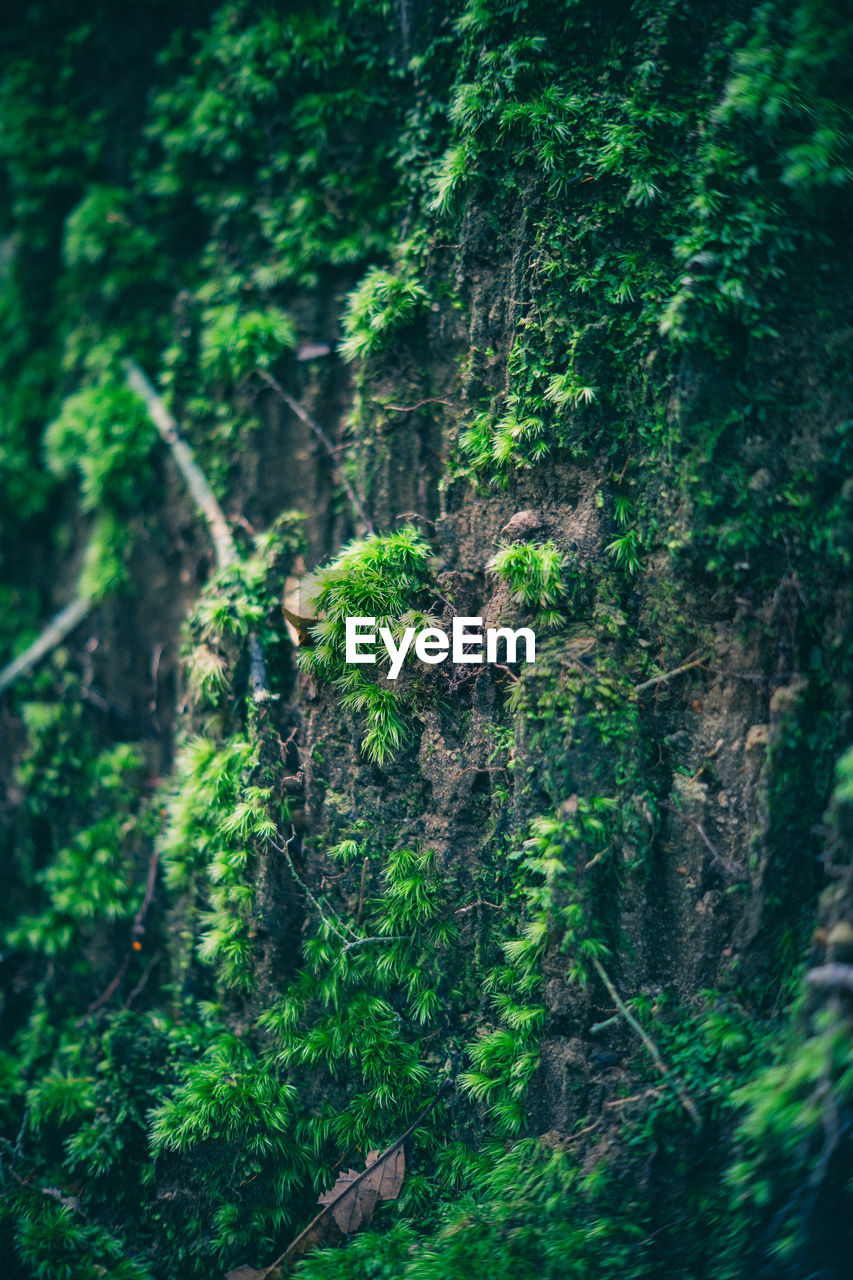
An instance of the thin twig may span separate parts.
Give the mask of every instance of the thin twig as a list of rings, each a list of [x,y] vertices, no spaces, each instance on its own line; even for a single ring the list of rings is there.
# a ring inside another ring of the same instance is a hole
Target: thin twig
[[[614,1109],[640,1101],[650,1097],[656,1097],[661,1095],[663,1090],[659,1088],[651,1088],[628,1097],[610,1100],[603,1103],[603,1107],[607,1109]]]
[[[132,359],[123,361],[128,385],[142,399],[151,420],[169,449],[201,514],[206,522],[213,542],[217,566],[221,569],[237,562],[239,558],[235,541],[223,512],[202,470],[196,462],[191,450],[179,434],[176,421],[144,372]]]
[[[632,456],[630,450],[627,454],[626,460],[617,481],[620,486],[623,480]],[[632,433],[628,443],[629,449],[634,439],[634,433]]]
[[[692,782],[696,782],[710,762],[716,757],[720,750],[725,744],[725,740],[721,738],[710,752],[705,753],[703,760],[699,767],[689,780]]]
[[[124,1006],[127,1010],[139,995],[140,995],[147,983],[151,973],[158,962],[160,958],[160,953],[156,952],[151,958],[146,966],[140,979],[128,995]]]
[[[229,518],[231,523],[239,525],[253,540],[257,535],[257,530],[248,520],[242,512],[233,512]]]
[[[585,1136],[601,1127],[602,1121],[599,1117],[599,1119],[581,1129],[567,1138],[560,1145],[560,1150],[576,1142]]]
[[[142,369],[132,359],[125,359],[123,363],[128,386],[141,398],[152,421],[171,454],[207,526],[213,545],[216,565],[221,570],[239,563],[239,552],[229,524],[216,497],[189,446],[180,436],[176,421]],[[252,633],[249,637],[250,665],[250,680],[254,702],[268,701],[270,694],[263,652],[257,637]]]
[[[449,610],[451,617],[456,617],[456,609],[452,602],[439,592],[433,590],[432,594],[434,599],[442,603]],[[428,612],[432,612],[432,606],[431,604]]]
[[[292,1260],[299,1257],[306,1247],[303,1242],[312,1238],[312,1233],[321,1221],[328,1216],[331,1205],[327,1204],[276,1260],[267,1267],[256,1273],[255,1280],[280,1280],[290,1269]],[[451,1080],[445,1080],[431,1101],[400,1136],[374,1159],[371,1163],[348,1184],[348,1192],[378,1167],[396,1148],[400,1147],[429,1114],[452,1085]]]
[[[378,942],[407,941],[411,940],[411,935],[375,935],[369,937],[357,939],[346,943],[340,954],[343,956],[348,952],[369,943]]]
[[[328,885],[336,884],[347,876],[348,872],[346,870],[335,876],[332,876],[324,872],[321,879],[321,888],[324,888]]]
[[[283,846],[273,841],[271,842],[274,848],[285,856],[292,875],[314,906],[327,928],[346,944],[349,940],[346,935],[339,930],[324,913],[322,906],[305,882],[300,877],[296,869],[289,851],[289,847],[296,838],[296,828],[292,826],[290,836]],[[338,922],[344,929],[348,927],[330,907],[330,909]]]
[[[32,644],[0,671],[0,694],[9,687],[21,676],[33,668],[38,662],[66,639],[86,617],[94,605],[90,597],[81,595],[76,597],[55,616]]]
[[[698,835],[712,855],[713,861],[712,865],[719,864],[727,874],[739,879],[745,879],[747,875],[747,868],[741,863],[732,861],[721,855],[710,840],[702,825],[696,820],[674,806],[664,802],[661,807],[679,817],[685,822],[696,830]]]
[[[653,1041],[625,1004],[598,958],[593,955],[592,962],[608,992],[622,1015],[648,1051],[656,1067],[668,1081],[682,1106],[693,1122],[697,1130],[702,1129],[702,1121],[696,1106],[685,1090],[683,1086],[666,1065]]]
[[[374,527],[355,489],[341,467],[337,457],[337,450],[327,433],[307,412],[300,403],[285,390],[274,376],[264,369],[256,368],[255,372],[263,379],[314,434],[320,441],[331,458],[335,480],[344,487],[353,505],[370,533],[374,533]]]
[[[107,1004],[119,986],[128,968],[134,951],[130,950],[125,956],[116,973],[100,996],[90,1004],[85,1014],[77,1021],[76,1026],[80,1027],[100,1008]]]
[[[13,1154],[16,1159],[23,1157],[23,1142],[29,1120],[30,1110],[29,1105],[25,1108],[13,1150]]]
[[[135,916],[132,928],[132,936],[138,939],[144,932],[144,922],[146,915],[154,896],[159,858],[159,850],[155,847],[150,857],[145,891],[142,902]]]
[[[594,1034],[598,1033],[614,1024],[618,1023],[620,1015],[616,1014],[603,1021],[592,1024],[589,1029],[590,1034]]]
[[[103,992],[88,1008],[86,1012],[75,1025],[80,1028],[100,1008],[107,1004],[119,986],[126,973],[134,954],[140,947],[140,939],[145,932],[144,922],[155,893],[159,855],[159,851],[155,845],[150,858],[142,902],[134,918],[131,930],[131,945],[118,970]],[[128,1002],[137,995],[144,985],[144,980],[141,985],[131,993]],[[147,972],[143,978],[147,982]]]
[[[297,765],[300,765],[300,755],[298,747],[295,742],[298,730],[294,725],[286,739],[282,739],[280,735],[277,735],[279,750],[283,765],[288,768],[288,749],[292,744],[297,756]]]
[[[416,518],[435,527],[437,522],[429,517],[425,517],[420,513],[412,511],[405,512],[397,512],[395,518],[398,519],[403,519]]]
[[[494,904],[485,900],[479,899],[473,903],[460,908],[454,911],[454,914],[463,914],[472,911],[478,907],[487,907],[496,910],[503,910],[503,904]]]
[[[449,400],[437,397],[430,397],[419,401],[412,405],[406,406],[402,406],[390,404],[385,404],[381,406],[386,409],[406,413],[411,412],[425,405],[435,403],[444,405],[449,407],[453,407],[453,403]]]
[[[81,688],[79,696],[82,701],[96,708],[106,714],[113,714],[123,718],[123,713],[107,700],[90,688]]]
[[[652,678],[634,687],[634,692],[638,694],[662,684],[691,669],[701,666],[707,660],[704,656],[692,661],[684,664],[675,669]]]

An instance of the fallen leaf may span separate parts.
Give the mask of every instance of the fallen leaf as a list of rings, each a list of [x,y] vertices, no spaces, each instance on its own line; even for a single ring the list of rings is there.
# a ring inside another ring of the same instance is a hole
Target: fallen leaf
[[[339,1175],[334,1187],[319,1198],[322,1210],[271,1267],[260,1274],[264,1280],[276,1280],[287,1273],[293,1264],[308,1251],[352,1234],[362,1226],[369,1225],[378,1199],[394,1199],[398,1196],[405,1172],[404,1137],[381,1153],[373,1151],[369,1153],[365,1169],[360,1172],[348,1170]],[[238,1280],[256,1280],[249,1275]]]
[[[405,1174],[405,1141],[436,1104],[449,1084],[446,1084],[400,1138],[383,1151],[368,1151],[365,1169],[361,1171],[347,1170],[340,1174],[333,1188],[319,1197],[321,1211],[270,1266],[261,1270],[244,1265],[227,1273],[226,1280],[279,1280],[288,1273],[295,1262],[310,1250],[349,1236],[360,1228],[369,1224],[378,1201],[392,1200],[398,1198]]]
[[[318,621],[313,598],[316,587],[312,574],[300,577],[288,577],[285,581],[284,597],[282,610],[290,637],[296,646],[309,647],[314,643],[309,629]]]
[[[405,1152],[402,1142],[382,1155],[378,1150],[368,1152],[365,1171],[358,1173],[352,1169],[340,1175],[332,1190],[320,1197],[318,1203],[329,1208],[333,1221],[342,1235],[351,1235],[363,1225],[369,1225],[377,1200],[395,1200],[399,1194],[405,1171]]]

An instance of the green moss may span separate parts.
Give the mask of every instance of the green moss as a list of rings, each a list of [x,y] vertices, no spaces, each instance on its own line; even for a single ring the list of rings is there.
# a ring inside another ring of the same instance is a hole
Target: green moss
[[[258,851],[276,838],[278,827],[270,789],[252,784],[258,765],[258,746],[240,738],[220,745],[200,736],[184,746],[177,761],[165,828],[159,843],[167,885],[176,892],[187,893],[199,912],[195,925],[198,935],[198,956],[203,962],[214,966],[221,981],[228,987],[243,989],[252,986],[253,962],[250,933],[255,890],[251,874]]]
[[[64,477],[76,470],[80,474],[82,508],[88,512],[105,505],[119,505],[125,508],[141,499],[145,490],[140,484],[140,474],[148,460],[155,437],[154,428],[137,397],[129,390],[114,382],[107,382],[76,393],[65,401],[59,415],[46,429],[45,444],[47,462],[54,474]]]
[[[330,715],[314,739],[290,745],[292,673],[278,605],[298,540],[290,520],[203,589],[185,629],[188,736],[153,805],[149,778],[170,761],[169,724],[158,743],[99,703],[77,639],[13,694],[5,714],[17,770],[0,822],[10,868],[2,961],[12,969],[4,1011],[2,1264],[31,1276],[188,1277],[276,1256],[343,1165],[397,1136],[449,1076],[457,1083],[415,1135],[402,1199],[378,1211],[373,1231],[301,1263],[306,1276],[701,1276],[728,1280],[770,1268],[832,1273],[826,1225],[848,1220],[849,1027],[843,1019],[802,1005],[790,1027],[769,1009],[788,998],[821,875],[819,826],[850,694],[845,595],[853,545],[845,486],[852,438],[844,402],[850,367],[843,296],[850,183],[849,17],[840,4],[769,0],[752,9],[642,0],[628,9],[505,0],[459,0],[444,9],[365,0],[313,9],[228,2],[218,8],[60,17],[31,5],[12,27],[0,91],[3,202],[0,255],[0,467],[3,645],[20,649],[40,628],[60,564],[92,520],[82,589],[98,601],[127,583],[128,549],[161,521],[150,425],[110,372],[128,350],[158,377],[230,513],[250,495],[234,492],[233,456],[260,423],[256,369],[336,405],[344,383],[291,361],[299,342],[329,341],[354,365],[356,458],[379,510],[407,429],[438,476],[447,440],[457,439],[451,473],[527,495],[581,475],[596,490],[602,549],[570,554],[555,542],[500,547],[491,566],[521,605],[554,631],[508,695],[500,678],[459,689],[431,747],[434,793],[400,761],[383,796],[334,776],[343,745]],[[776,716],[765,769],[760,903],[770,907],[774,978],[739,997],[636,993],[621,920],[631,895],[653,914],[662,883],[654,817],[672,776],[655,743],[673,732],[668,713],[638,702],[634,686],[735,624],[734,617],[761,618],[761,679],[808,678],[801,700]],[[424,538],[410,528],[349,544],[320,575],[316,645],[303,662],[358,724],[367,760],[398,758],[433,690],[415,677],[396,686],[344,663],[344,617],[371,615],[393,627],[430,624],[437,570]],[[553,1119],[539,1087],[542,1045],[586,1038],[601,958],[705,1120],[700,1138],[640,1048],[628,1048],[600,1114],[573,1083],[563,1152],[517,1136]],[[444,764],[467,776],[462,752],[485,723],[491,792],[473,791],[465,826],[443,832]],[[328,829],[285,849],[281,776],[301,750],[313,819]],[[283,913],[281,971],[259,947],[259,872]],[[251,636],[265,650],[272,700],[248,700]],[[451,569],[460,486],[446,492],[440,545]],[[141,938],[134,932],[156,843],[160,872]],[[579,999],[555,1016],[544,983],[556,974]],[[844,774],[829,817],[840,840],[849,829]],[[133,715],[144,719],[148,686],[132,681]],[[652,1092],[618,1122],[636,1080]]]
[[[561,580],[565,559],[552,541],[543,544],[515,543],[501,548],[489,563],[489,568],[510,585],[515,601],[530,608],[550,609],[557,605],[566,593]]]
[[[428,295],[425,289],[415,281],[409,280],[378,268],[372,268],[359,285],[349,296],[342,317],[344,338],[340,348],[343,358],[350,362],[376,355],[388,346],[390,341],[400,329],[411,323],[427,304]]]
[[[210,380],[236,384],[257,368],[266,368],[294,347],[296,339],[294,326],[287,315],[277,311],[243,310],[235,303],[206,309],[200,343],[200,365],[202,373]]]
[[[322,619],[313,629],[315,647],[299,655],[303,668],[334,685],[345,708],[365,715],[367,727],[362,746],[368,759],[382,765],[408,738],[401,697],[387,684],[380,683],[383,657],[377,654],[377,679],[366,676],[363,667],[345,663],[345,626],[347,617],[375,617],[377,627],[389,626],[397,636],[407,626],[430,626],[430,620],[419,609],[428,599],[430,546],[411,526],[393,533],[352,543],[315,577],[314,604]]]

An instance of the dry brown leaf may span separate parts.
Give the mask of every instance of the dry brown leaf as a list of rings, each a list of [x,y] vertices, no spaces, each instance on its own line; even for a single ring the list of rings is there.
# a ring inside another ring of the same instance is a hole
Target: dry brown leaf
[[[349,1236],[361,1227],[369,1224],[378,1200],[396,1199],[399,1194],[405,1171],[405,1155],[403,1143],[383,1153],[375,1151],[368,1152],[365,1169],[361,1174],[349,1169],[339,1176],[333,1188],[320,1197],[318,1203],[328,1208],[335,1225],[343,1236]]]
[[[443,1093],[443,1088],[399,1139],[383,1151],[368,1151],[365,1170],[347,1170],[340,1174],[333,1188],[319,1197],[321,1211],[291,1243],[282,1255],[263,1271],[244,1265],[227,1273],[226,1280],[278,1280],[289,1272],[294,1263],[308,1251],[352,1234],[360,1228],[369,1224],[378,1201],[393,1200],[399,1195],[405,1174],[405,1141],[433,1108]]]
[[[358,1172],[350,1169],[339,1175],[334,1187],[318,1199],[323,1209],[271,1267],[260,1273],[264,1280],[276,1280],[287,1273],[295,1262],[308,1251],[352,1234],[361,1227],[369,1225],[378,1200],[395,1199],[399,1194],[405,1170],[404,1137],[383,1152],[369,1152],[365,1170]],[[255,1280],[255,1277],[240,1277],[239,1280]]]
[[[313,597],[316,590],[316,583],[313,575],[305,575],[301,577],[286,577],[282,610],[291,639],[296,646],[311,647],[313,642],[309,629],[318,621]]]

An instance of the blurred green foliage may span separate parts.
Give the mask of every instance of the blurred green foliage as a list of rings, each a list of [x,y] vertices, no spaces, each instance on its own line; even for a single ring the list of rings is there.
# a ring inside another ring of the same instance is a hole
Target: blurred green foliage
[[[433,313],[451,310],[485,340],[462,353],[467,413],[457,432],[453,476],[511,488],[522,473],[572,464],[595,474],[607,557],[591,568],[550,541],[501,546],[491,568],[552,632],[535,673],[494,702],[493,796],[524,819],[490,821],[482,835],[484,893],[442,853],[372,832],[368,814],[328,849],[328,882],[308,893],[281,779],[288,751],[246,698],[250,637],[272,655],[272,695],[288,694],[289,662],[276,605],[300,535],[289,517],[205,586],[186,625],[183,657],[189,722],[171,777],[158,783],[146,750],[91,716],[91,694],[61,652],[14,695],[22,746],[0,833],[10,869],[0,920],[7,985],[0,1070],[0,1267],[44,1280],[194,1276],[276,1256],[344,1164],[395,1138],[450,1076],[457,1084],[418,1131],[402,1198],[344,1250],[319,1252],[301,1264],[305,1277],[709,1277],[835,1275],[828,1221],[850,1220],[850,1026],[835,1010],[777,1011],[798,980],[788,952],[775,989],[634,996],[630,1006],[702,1112],[700,1138],[637,1046],[627,1065],[649,1091],[602,1131],[535,1138],[548,974],[583,993],[596,981],[593,959],[631,975],[613,904],[622,888],[653,883],[657,796],[635,683],[655,670],[636,645],[637,585],[650,572],[663,657],[702,627],[674,613],[671,575],[712,595],[763,590],[786,619],[772,634],[781,665],[811,679],[806,707],[781,719],[766,810],[782,898],[790,850],[812,859],[838,741],[851,653],[836,624],[851,562],[849,332],[843,313],[851,179],[850,82],[853,25],[841,0],[741,2],[466,0],[420,6],[387,0],[122,6],[55,1],[20,7],[0,37],[0,641],[6,655],[36,635],[50,604],[27,555],[61,579],[81,529],[90,539],[78,591],[100,601],[119,589],[158,474],[153,429],[118,374],[127,353],[155,371],[218,490],[226,491],[231,451],[259,418],[247,393],[254,372],[282,370],[301,339],[306,297],[333,306],[357,389],[392,375],[399,352],[447,340]],[[425,700],[417,686],[393,691],[343,661],[344,617],[370,614],[394,626],[428,625],[435,571],[426,539],[409,527],[350,543],[319,577],[323,616],[303,663],[355,719],[367,759],[392,771]],[[467,274],[488,274],[491,255],[513,267],[509,349],[496,377],[491,319],[473,314]],[[281,926],[264,873],[299,916],[281,983],[270,983],[264,951]],[[828,814],[834,833],[850,833],[849,751]],[[159,880],[156,906],[134,933],[154,852]],[[564,657],[594,627],[596,652]]]

